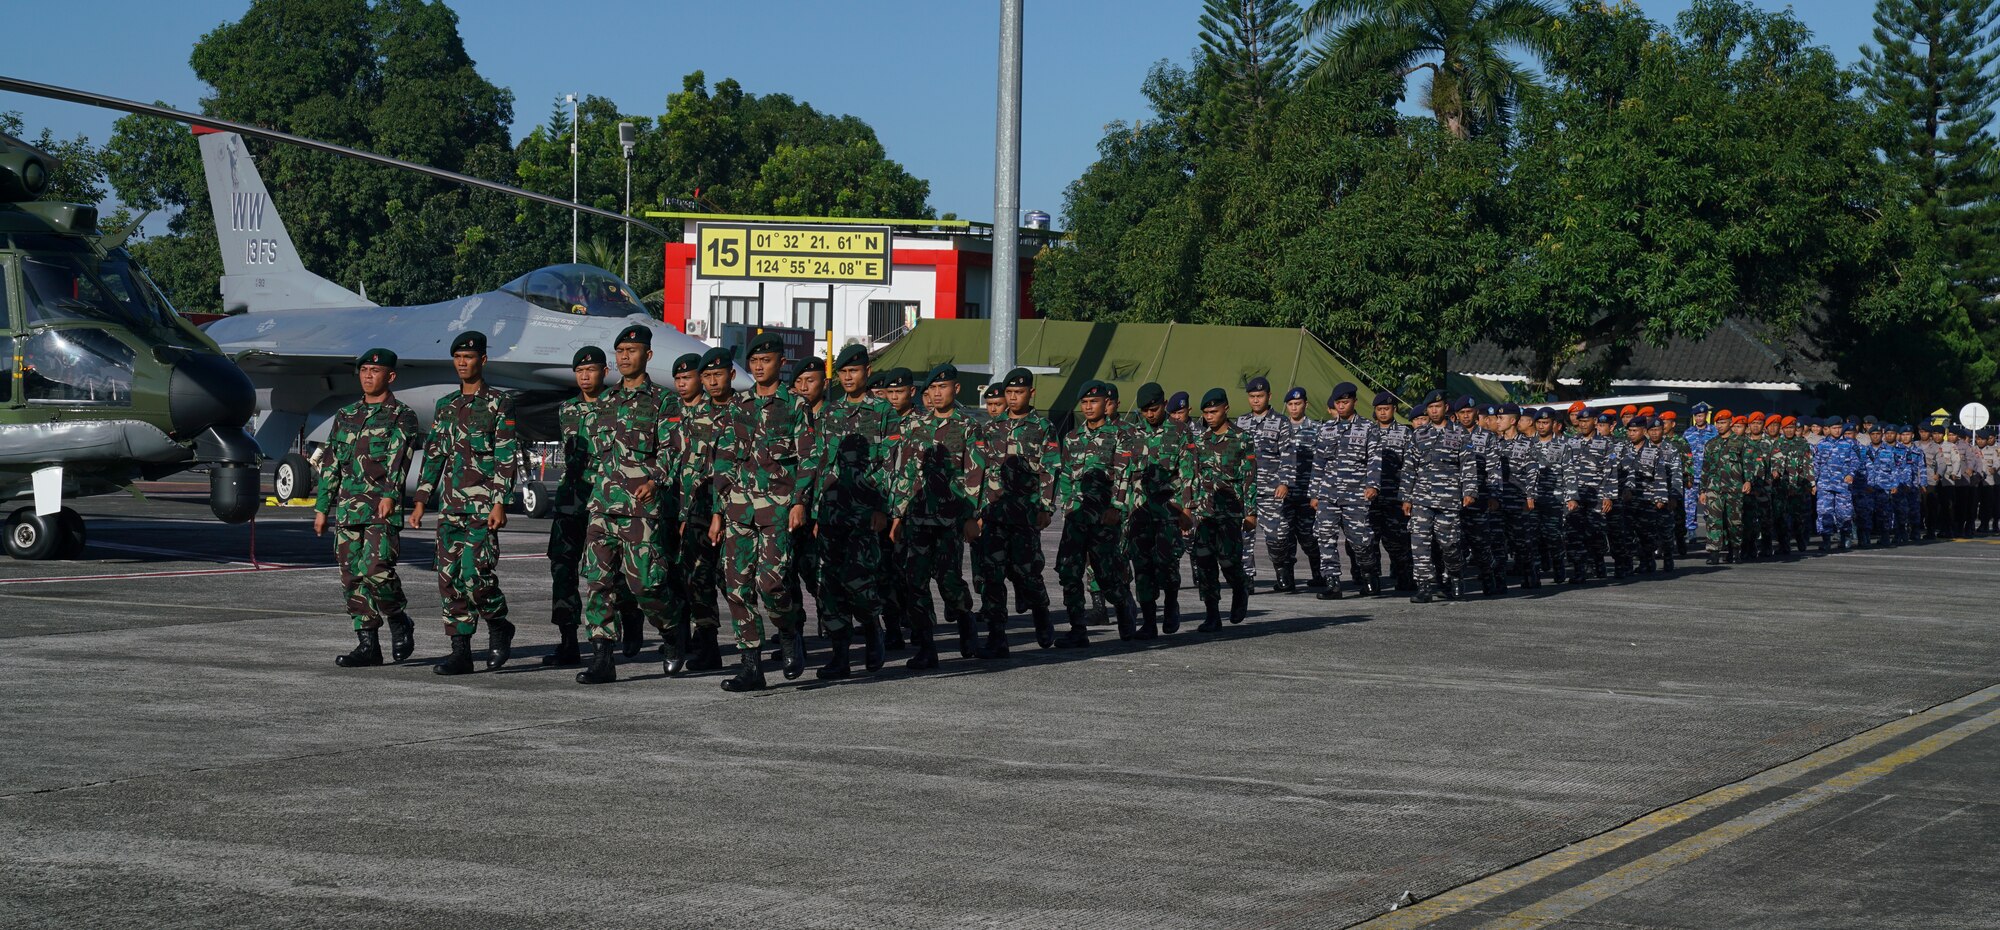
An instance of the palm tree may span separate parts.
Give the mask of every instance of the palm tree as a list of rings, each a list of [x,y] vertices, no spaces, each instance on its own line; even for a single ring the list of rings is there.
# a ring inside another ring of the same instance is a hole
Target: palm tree
[[[1506,124],[1518,102],[1537,87],[1530,69],[1505,54],[1515,46],[1539,56],[1550,50],[1548,31],[1556,14],[1543,0],[1314,0],[1301,19],[1306,32],[1322,36],[1308,79],[1314,82],[1349,78],[1369,72],[1386,72],[1400,79],[1426,69],[1432,71],[1424,89],[1423,103],[1452,134],[1463,140],[1477,131]]]

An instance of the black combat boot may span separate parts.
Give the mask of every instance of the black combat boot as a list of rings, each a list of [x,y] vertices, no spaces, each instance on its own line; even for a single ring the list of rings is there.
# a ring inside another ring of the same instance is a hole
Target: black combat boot
[[[1070,628],[1056,643],[1056,647],[1065,649],[1087,647],[1090,643],[1086,617],[1088,612],[1084,614],[1072,614]]]
[[[1313,559],[1309,567],[1310,577],[1306,587],[1313,589],[1321,588],[1327,586],[1327,580],[1324,575],[1317,559]]]
[[[878,618],[873,613],[859,613],[854,617],[857,627],[863,631],[863,654],[864,668],[871,672],[877,671],[883,666],[885,659],[885,650],[882,627]]]
[[[607,639],[593,639],[592,643],[593,653],[589,666],[575,675],[576,683],[587,685],[609,683],[617,680],[614,654],[619,644]]]
[[[783,654],[782,675],[787,680],[795,680],[803,675],[806,669],[807,657],[802,630],[782,631],[778,634],[780,650]]]
[[[400,663],[414,653],[414,621],[405,613],[399,611],[387,620],[391,635],[391,655],[392,661]]]
[[[1603,557],[1595,557],[1591,559],[1591,574],[1598,579],[1605,579],[1606,573]]]
[[[1458,600],[1462,594],[1461,582],[1458,578],[1447,576],[1441,581],[1439,592],[1444,600]]]
[[[336,665],[343,667],[379,666],[383,664],[383,658],[380,647],[378,629],[356,629],[358,644],[354,649],[347,653],[336,657]]]
[[[983,647],[983,655],[987,658],[1004,658],[1010,656],[1010,650],[1007,632],[1007,616],[1001,615],[987,621],[987,634]]]
[[[1323,589],[1318,592],[1316,596],[1318,600],[1337,600],[1343,597],[1340,582],[1338,578],[1328,580]],[[1366,576],[1357,576],[1356,583],[1361,593],[1365,594],[1367,590]]]
[[[852,629],[829,633],[830,658],[827,664],[815,672],[816,677],[823,680],[835,680],[848,678],[852,675],[850,659],[852,639]]]
[[[1620,560],[1614,563],[1614,577],[1621,580],[1627,578],[1631,573],[1631,564],[1626,561]]]
[[[1414,578],[1413,569],[1407,567],[1395,573],[1394,592],[1412,592],[1417,590],[1418,586]]]
[[[1086,613],[1085,618],[1086,625],[1104,626],[1109,620],[1109,614],[1103,594],[1099,592],[1090,592],[1090,607]]]
[[[911,643],[914,648],[914,654],[906,664],[907,669],[919,670],[937,668],[939,661],[934,639],[934,627],[926,618],[913,625],[911,632]]]
[[[473,663],[471,658],[470,635],[453,633],[450,637],[451,652],[446,658],[431,668],[434,673],[442,675],[460,675],[474,671]]]
[[[1712,548],[1706,552],[1706,564],[1712,566],[1721,564],[1721,554],[1716,550]]]
[[[1275,579],[1273,593],[1289,594],[1296,593],[1298,588],[1294,580],[1294,564],[1282,564],[1274,566]]]
[[[1158,638],[1157,605],[1150,600],[1140,604],[1141,622],[1131,638],[1139,640],[1149,640]]]
[[[1137,621],[1134,606],[1129,600],[1122,600],[1114,605],[1117,632],[1120,640],[1131,640],[1136,637],[1137,629]]]
[[[486,661],[486,668],[490,671],[502,668],[511,657],[511,645],[517,628],[508,620],[496,618],[487,622],[487,643],[489,655]]]
[[[1412,604],[1427,604],[1432,602],[1433,598],[1433,590],[1431,585],[1427,584],[1421,584],[1416,587],[1414,592],[1409,599]]]
[[[578,640],[578,627],[572,624],[558,626],[559,642],[550,653],[542,657],[541,664],[547,666],[575,666],[581,661]]]
[[[1163,603],[1161,628],[1162,634],[1171,635],[1177,633],[1181,625],[1180,612],[1176,593],[1170,592],[1163,595]]]
[[[975,659],[981,657],[975,620],[971,612],[953,612],[959,640],[959,651],[961,659]]]
[[[1646,558],[1639,561],[1637,568],[1637,573],[1643,575],[1653,574],[1656,570],[1656,565],[1653,559]]]
[[[888,650],[899,650],[905,648],[905,624],[902,618],[891,611],[884,610],[882,620],[884,631],[884,648]]]
[[[1219,632],[1222,626],[1218,600],[1211,599],[1204,601],[1206,616],[1204,622],[1198,625],[1197,631],[1210,633]]]
[[[690,669],[690,647],[689,630],[684,623],[662,631],[662,643],[660,649],[664,674],[668,677],[678,677]]]
[[[723,690],[735,693],[765,690],[767,686],[764,674],[761,669],[761,649],[739,649],[739,670],[738,674],[721,682],[720,686]]]
[[[1246,618],[1249,595],[1249,589],[1247,584],[1232,589],[1228,622],[1233,625],[1242,623]]]
[[[720,670],[722,666],[718,636],[719,626],[698,626],[694,633],[692,654],[688,666],[689,671],[709,671]]]
[[[642,612],[635,608],[629,609],[621,608],[620,613],[623,653],[628,658],[637,656],[643,646],[645,618]]]
[[[1037,642],[1040,648],[1045,649],[1053,648],[1055,640],[1054,628],[1047,606],[1030,609]]]

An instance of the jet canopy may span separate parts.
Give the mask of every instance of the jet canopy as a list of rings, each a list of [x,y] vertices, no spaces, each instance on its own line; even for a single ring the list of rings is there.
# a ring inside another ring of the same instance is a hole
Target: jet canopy
[[[650,315],[638,297],[629,286],[615,275],[591,265],[581,264],[564,264],[534,270],[502,286],[501,290],[544,309],[576,315],[603,317],[625,317],[633,314]]]

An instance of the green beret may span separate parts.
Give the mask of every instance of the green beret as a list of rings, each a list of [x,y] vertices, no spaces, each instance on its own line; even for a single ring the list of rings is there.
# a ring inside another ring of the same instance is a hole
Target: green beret
[[[795,381],[803,374],[809,371],[825,371],[825,361],[818,357],[809,357],[793,363],[790,367],[787,381]]]
[[[701,370],[726,370],[732,367],[734,356],[733,350],[727,347],[716,347],[710,349],[701,356],[700,363]]]
[[[1115,384],[1110,381],[1100,381],[1106,393],[1107,398],[1113,401],[1119,400],[1119,392]]]
[[[590,365],[602,366],[606,365],[606,356],[602,349],[596,346],[584,346],[576,351],[573,357],[572,368],[578,368]]]
[[[653,339],[653,333],[651,327],[643,324],[634,324],[623,329],[614,340],[614,348],[621,344],[632,343],[650,347]]]
[[[1024,367],[1017,367],[1007,372],[1001,383],[1003,387],[1027,387],[1032,388],[1034,384],[1034,374]]]
[[[1217,405],[1225,406],[1229,403],[1227,392],[1221,388],[1211,388],[1203,396],[1200,407],[1204,410]]]
[[[676,376],[685,373],[699,371],[701,364],[701,354],[690,352],[680,356],[673,362],[671,373]]]
[[[852,366],[863,366],[868,365],[870,361],[866,347],[859,344],[852,344],[843,348],[838,354],[833,366],[835,371]]]
[[[450,353],[455,354],[461,351],[470,351],[484,356],[487,351],[487,338],[483,333],[472,330],[468,330],[459,334],[452,342],[450,348]]]
[[[956,382],[958,378],[958,370],[949,362],[945,362],[932,369],[927,376],[924,382],[926,386],[946,382]]]
[[[356,369],[368,365],[375,365],[391,370],[395,370],[399,359],[394,352],[384,348],[372,348],[361,354],[355,362]]]
[[[1078,394],[1079,399],[1096,398],[1104,398],[1109,396],[1109,385],[1101,380],[1092,379],[1085,383]]]
[[[991,383],[984,388],[983,397],[988,400],[1004,397],[1004,389],[1002,385],[998,383]]]
[[[1155,405],[1163,405],[1165,401],[1165,393],[1162,387],[1155,382],[1149,382],[1140,386],[1137,392],[1135,402],[1137,407],[1141,409]]]
[[[767,331],[752,337],[748,344],[744,358],[747,359],[758,354],[771,353],[783,356],[785,352],[785,345],[782,336],[775,332]]]
[[[913,374],[908,368],[897,367],[884,374],[882,380],[882,387],[887,388],[912,387]]]

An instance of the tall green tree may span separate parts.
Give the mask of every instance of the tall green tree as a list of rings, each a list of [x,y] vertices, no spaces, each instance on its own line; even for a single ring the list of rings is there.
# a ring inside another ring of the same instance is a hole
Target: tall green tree
[[[1228,145],[1264,151],[1271,127],[1294,81],[1300,36],[1298,7],[1290,0],[1207,0],[1199,20],[1204,72],[1215,79],[1203,113],[1207,135]]]
[[[2000,21],[2000,0],[1879,0],[1874,15],[1874,47],[1862,49],[1863,88],[1887,121],[1884,158],[1916,184],[1913,203],[1935,230],[1955,301],[1984,333],[1989,354],[2000,355],[2000,313],[1992,302],[2000,292],[2000,148],[1992,131],[1995,99],[2000,97],[2000,75],[1996,75],[1996,21]],[[2000,384],[1978,385],[1983,397]]]
[[[1303,24],[1307,33],[1320,35],[1310,75],[1314,81],[1347,81],[1365,73],[1386,73],[1401,80],[1426,70],[1422,102],[1453,135],[1461,139],[1504,126],[1524,97],[1534,92],[1537,85],[1529,65],[1509,55],[1517,49],[1538,56],[1547,50],[1555,16],[1543,0],[1314,0],[1304,11]]]

